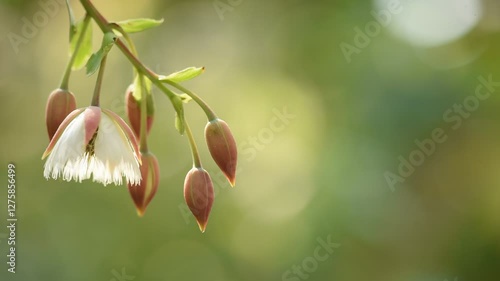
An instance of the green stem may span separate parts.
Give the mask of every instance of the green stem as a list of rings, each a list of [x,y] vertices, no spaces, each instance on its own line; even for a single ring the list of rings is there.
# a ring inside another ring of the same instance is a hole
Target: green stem
[[[66,67],[66,69],[60,85],[60,88],[64,90],[68,90],[69,86],[69,80],[72,70],[72,68],[76,58],[81,45],[84,39],[86,31],[89,25],[91,18],[91,16],[87,13],[85,16],[82,29],[72,55]]]
[[[140,99],[140,125],[141,123],[140,130],[140,150],[142,154],[143,154],[148,152],[147,137],[147,93],[144,81],[144,78],[142,74],[139,74],[139,84],[141,96]]]
[[[73,28],[75,23],[75,20],[73,12],[69,3],[69,0],[66,0],[66,5],[68,13],[70,25],[71,28]],[[70,35],[71,33],[73,31],[70,31]]]
[[[131,39],[128,33],[124,31],[122,27],[119,25],[115,23],[112,23],[110,24],[111,28],[116,30],[122,34],[129,47],[132,54],[137,58],[138,58],[138,53],[134,43]],[[134,77],[139,74],[137,73],[137,70],[134,66],[133,71],[133,75]]]
[[[216,114],[213,111],[208,105],[207,103],[202,100],[199,96],[189,90],[177,83],[169,80],[164,80],[162,81],[176,88],[190,96],[204,111],[209,121],[212,121],[218,118]]]
[[[159,80],[158,75],[145,66],[129,48],[125,45],[121,39],[117,39],[115,43],[121,51],[138,71],[150,80],[156,86],[168,96],[173,104],[176,94],[171,91]],[[86,11],[94,20],[103,32],[112,32],[112,28],[107,20],[103,17],[89,0],[79,0]],[[189,95],[205,112],[210,121],[216,119],[216,115],[204,101],[195,94],[175,82],[169,81],[164,81]]]
[[[137,57],[133,54],[123,42],[122,40],[118,38],[115,43],[121,51],[139,72],[146,76],[149,79],[156,85],[155,80],[159,83],[158,79],[158,75],[156,74],[140,62]],[[94,20],[100,28],[104,33],[111,32],[113,31],[108,21],[101,15],[90,1],[91,0],[79,0],[86,11]]]
[[[117,46],[137,70],[140,74],[141,73],[155,84],[160,90],[164,91],[171,100],[175,99],[175,94],[170,91],[165,91],[166,87],[158,79],[158,75],[152,71],[143,64],[138,59],[127,47],[122,40],[118,38],[115,43]],[[89,0],[79,0],[86,11],[94,20],[100,28],[104,33],[112,31],[109,22],[103,17]]]
[[[198,151],[197,146],[193,137],[192,132],[186,120],[185,123],[185,128],[187,136],[189,140],[191,150],[192,154],[193,162],[194,167],[198,168],[202,168],[202,166]]]
[[[137,57],[138,57],[138,53],[136,48],[128,33],[124,31],[122,27],[119,25],[115,23],[111,23],[109,24],[111,28],[116,30],[121,33],[129,46],[132,54]]]
[[[86,11],[96,22],[100,27],[102,30],[106,30],[106,32],[110,31],[110,28],[102,28],[109,24],[107,20],[101,15],[95,7],[90,1],[91,0],[79,0]]]
[[[157,87],[167,95],[172,102],[173,104],[173,98],[176,98],[177,95],[169,89],[162,83],[161,82],[157,84],[152,81]]]
[[[101,88],[107,59],[107,55],[104,55],[101,61],[99,70],[93,95],[92,101],[91,104],[93,106],[99,106],[100,96]]]

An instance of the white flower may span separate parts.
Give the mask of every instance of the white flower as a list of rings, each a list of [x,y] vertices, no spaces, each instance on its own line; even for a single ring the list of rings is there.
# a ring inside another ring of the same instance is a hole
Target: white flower
[[[78,109],[68,115],[56,132],[42,158],[48,157],[44,167],[44,177],[56,179],[60,177],[67,181],[74,180],[80,182],[93,176],[93,181],[106,185],[111,183],[122,185],[122,177],[126,177],[126,183],[137,185],[141,182],[140,159],[137,141],[128,125],[117,115],[111,111],[94,106]]]

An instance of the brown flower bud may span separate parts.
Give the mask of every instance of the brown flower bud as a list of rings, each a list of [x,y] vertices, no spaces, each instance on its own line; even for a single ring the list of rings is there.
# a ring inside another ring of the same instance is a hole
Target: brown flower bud
[[[207,171],[202,168],[193,167],[186,176],[184,186],[184,198],[189,208],[195,217],[202,233],[205,231],[214,198],[214,193],[212,181]]]
[[[141,167],[140,167],[142,179],[139,185],[128,184],[128,189],[135,204],[138,215],[142,217],[144,214],[148,205],[153,198],[158,188],[160,175],[159,170],[159,165],[156,157],[151,153],[145,153],[141,155],[142,163]]]
[[[133,96],[134,84],[131,84],[127,89],[125,98],[126,100],[126,112],[132,128],[135,134],[138,139],[140,138],[141,117],[141,109],[140,105],[137,101]],[[153,110],[149,109],[153,106],[148,102],[147,126],[147,133],[149,134],[151,128],[153,123],[154,115]],[[152,99],[149,96],[148,99]]]
[[[51,140],[58,128],[63,121],[72,111],[76,109],[76,100],[73,94],[69,91],[60,89],[55,89],[49,96],[47,101],[46,110],[46,123],[48,134]]]
[[[205,136],[208,147],[212,157],[233,187],[235,185],[235,181],[237,161],[237,148],[236,143],[229,127],[226,122],[220,119],[211,120],[206,126],[205,131]]]

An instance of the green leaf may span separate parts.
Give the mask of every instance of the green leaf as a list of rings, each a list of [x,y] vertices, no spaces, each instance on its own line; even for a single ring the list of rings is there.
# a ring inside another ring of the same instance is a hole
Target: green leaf
[[[184,123],[185,125],[184,112],[183,103],[181,99],[181,98],[176,95],[173,99],[172,97],[172,103],[176,111],[175,120],[175,126],[178,132],[182,135],[184,134],[185,128]]]
[[[136,75],[134,79],[134,90],[133,95],[137,101],[140,101],[142,97],[143,86],[142,88],[141,85],[141,80],[139,76],[140,75]],[[146,95],[148,96],[151,95],[152,89],[152,82],[146,77],[144,75],[142,80],[144,83],[144,90],[146,91]]]
[[[81,20],[71,29],[75,32],[72,34],[70,34],[70,56],[72,56],[74,52],[79,39],[83,31],[83,39],[76,55],[75,60],[72,66],[72,70],[78,70],[82,68],[88,61],[92,54],[92,28],[89,21]]]
[[[101,51],[97,51],[99,52],[94,53],[89,59],[86,65],[86,74],[89,76],[96,72],[98,69],[100,65],[101,60],[102,62],[103,55]]]
[[[192,79],[199,75],[203,73],[205,69],[204,67],[189,67],[185,69],[171,74],[167,76],[164,76],[160,75],[159,78],[160,81],[164,81],[167,80],[178,83],[181,82]]]
[[[175,127],[180,134],[183,135],[185,130],[184,122],[181,117],[180,119],[179,116],[176,111],[175,116]]]
[[[138,103],[140,103],[142,96],[142,90],[143,90],[140,83],[140,79],[138,75],[136,75],[134,79],[134,90],[132,93],[133,96]]]
[[[145,86],[141,88],[141,80],[137,74],[134,80],[134,89],[132,93],[133,96],[139,105],[141,104],[144,90],[146,91],[147,113],[148,116],[153,116],[155,111],[154,102],[153,96],[151,91],[152,89],[152,82],[148,79],[145,77],[143,77],[142,81],[144,81]]]
[[[116,37],[115,33],[109,32],[105,34],[104,35],[103,40],[101,46],[101,48],[95,53],[91,56],[86,65],[86,71],[87,75],[91,75],[97,71],[99,67],[103,57],[110,51],[115,42],[117,37]]]
[[[116,22],[125,32],[130,33],[134,33],[139,32],[158,26],[162,24],[164,20],[162,19],[158,20],[146,18],[139,18],[137,19],[131,19],[123,21],[117,22]]]

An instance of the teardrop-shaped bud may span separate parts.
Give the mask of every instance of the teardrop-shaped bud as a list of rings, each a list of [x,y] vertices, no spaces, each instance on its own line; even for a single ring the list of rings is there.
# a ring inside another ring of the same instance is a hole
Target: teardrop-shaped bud
[[[212,157],[233,187],[235,185],[235,181],[237,161],[237,146],[230,129],[226,122],[220,119],[211,120],[206,126],[205,131],[205,136],[208,147]]]
[[[184,198],[190,210],[195,217],[202,233],[205,231],[214,198],[214,193],[212,181],[207,171],[202,168],[193,167],[186,176],[184,186]]]
[[[158,160],[153,154],[148,152],[141,155],[142,163],[141,167],[140,167],[142,179],[139,185],[128,184],[128,188],[135,205],[138,214],[141,218],[144,214],[148,205],[151,201],[155,195],[159,184],[159,180],[160,176]]]
[[[76,100],[73,94],[66,90],[60,89],[56,89],[49,95],[46,106],[46,124],[48,133],[50,140],[53,137],[60,125],[63,121],[72,111],[76,109]]]
[[[126,102],[126,112],[132,128],[135,134],[138,139],[140,138],[141,117],[141,109],[140,104],[133,95],[134,88],[134,84],[131,84],[128,88],[126,92],[125,98]],[[153,123],[154,115],[154,110],[151,110],[152,106],[152,103],[148,102],[147,127],[147,133],[149,134],[151,128]],[[149,95],[148,95],[148,101],[153,98]]]

